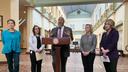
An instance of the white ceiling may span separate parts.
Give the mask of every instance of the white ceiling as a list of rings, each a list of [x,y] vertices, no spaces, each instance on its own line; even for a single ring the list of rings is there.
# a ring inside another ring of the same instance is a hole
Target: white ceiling
[[[96,6],[96,4],[89,4],[87,5],[75,5],[65,6],[61,6],[66,16],[73,12],[77,10],[81,10],[86,12],[90,14],[92,14]]]

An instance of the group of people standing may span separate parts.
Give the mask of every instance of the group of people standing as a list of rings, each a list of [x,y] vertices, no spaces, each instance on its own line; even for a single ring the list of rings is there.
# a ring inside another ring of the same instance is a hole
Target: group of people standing
[[[5,54],[7,60],[9,72],[19,72],[20,53],[21,52],[20,43],[21,37],[21,33],[18,31],[14,29],[15,25],[15,21],[11,19],[10,18],[7,22],[8,26],[8,29],[2,32],[2,36],[3,48],[2,53]],[[101,55],[105,58],[108,56],[110,60],[110,62],[103,62],[106,72],[117,72],[117,64],[119,56],[118,57],[117,44],[119,36],[118,32],[114,27],[115,23],[112,19],[108,19],[104,24],[104,26],[103,28],[106,32],[103,33],[100,44],[100,50]],[[80,40],[80,48],[82,61],[84,69],[84,72],[93,72],[93,67],[95,56],[96,56],[95,51],[97,43],[97,38],[95,34],[93,34],[93,28],[91,24],[86,24],[85,29],[85,34],[83,35],[82,36]],[[31,72],[41,72],[41,68],[42,60],[36,60],[36,53],[41,53],[43,50],[45,45],[42,43],[42,39],[44,36],[43,37],[41,33],[41,29],[39,26],[35,25],[32,30],[32,35],[31,35],[29,40],[30,48],[30,52],[31,68]],[[56,50],[56,46],[59,47],[57,46],[61,47],[60,52],[61,50],[61,55],[60,53],[61,59],[61,72],[66,72],[66,66],[67,60],[70,55],[70,46],[69,44],[65,45],[54,45],[53,43],[51,52],[52,56],[52,63],[54,72],[55,72],[55,64]],[[65,26],[64,23],[65,21],[63,17],[59,17],[58,22],[58,26],[52,29],[50,37],[57,38],[69,37],[72,41],[73,39],[73,33],[71,28]]]
[[[103,62],[106,72],[117,72],[117,64],[119,56],[118,54],[117,45],[119,37],[119,33],[118,32],[115,28],[114,25],[115,27],[115,22],[111,19],[109,19],[105,21],[103,28],[106,32],[103,33],[102,36],[100,43],[100,55],[104,57],[104,59],[107,59],[107,56],[110,61],[109,62],[103,61]],[[92,29],[92,25],[88,24],[87,23],[85,27],[85,31],[86,33],[81,37],[80,44],[80,45],[82,60],[84,68],[84,72],[93,72],[93,67],[95,56],[95,51],[97,43],[97,39],[95,34],[93,34]]]

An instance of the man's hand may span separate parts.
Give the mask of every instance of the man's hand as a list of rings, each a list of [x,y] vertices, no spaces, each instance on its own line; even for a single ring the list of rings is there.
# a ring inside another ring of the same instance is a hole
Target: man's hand
[[[70,36],[70,31],[66,31],[65,34],[68,34],[66,35]]]

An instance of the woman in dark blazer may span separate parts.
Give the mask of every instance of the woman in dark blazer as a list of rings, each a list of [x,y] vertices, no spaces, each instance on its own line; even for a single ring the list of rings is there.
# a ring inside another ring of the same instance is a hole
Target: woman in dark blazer
[[[103,63],[105,67],[106,72],[117,72],[117,68],[116,70],[119,56],[118,54],[117,45],[119,37],[119,33],[118,32],[114,27],[115,23],[112,19],[108,19],[108,21],[107,19],[104,26],[104,30],[107,31],[103,33],[102,38],[100,44],[101,54],[102,52],[103,57],[107,57],[108,55],[108,57],[110,61],[111,62],[103,62]]]

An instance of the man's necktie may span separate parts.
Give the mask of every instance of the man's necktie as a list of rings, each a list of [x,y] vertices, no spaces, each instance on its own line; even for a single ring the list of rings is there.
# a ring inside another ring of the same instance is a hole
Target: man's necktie
[[[57,37],[60,38],[61,38],[61,28],[62,27],[58,28],[58,33]]]

